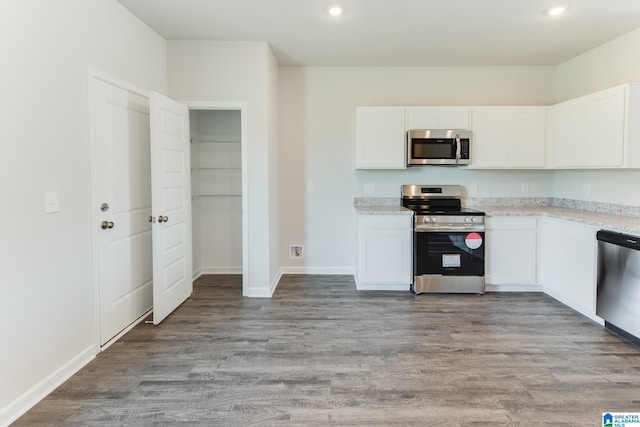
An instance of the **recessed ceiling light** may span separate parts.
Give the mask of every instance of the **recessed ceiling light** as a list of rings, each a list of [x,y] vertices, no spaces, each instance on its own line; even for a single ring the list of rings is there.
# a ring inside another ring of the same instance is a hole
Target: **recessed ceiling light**
[[[327,9],[328,13],[333,16],[340,16],[342,13],[343,12],[342,7],[338,6],[332,6]]]
[[[547,14],[550,16],[557,16],[561,15],[567,10],[567,6],[565,5],[559,5],[548,9]]]

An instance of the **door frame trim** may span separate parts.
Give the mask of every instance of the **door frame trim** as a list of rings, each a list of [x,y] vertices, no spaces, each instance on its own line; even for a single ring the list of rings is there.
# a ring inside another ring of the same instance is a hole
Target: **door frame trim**
[[[100,80],[106,83],[120,88],[145,98],[149,99],[149,91],[140,88],[134,85],[93,67],[89,66],[87,71],[89,126],[90,159],[91,217],[90,221],[91,227],[91,246],[92,256],[91,277],[93,296],[94,332],[94,354],[98,354],[105,349],[115,341],[113,339],[106,343],[102,348],[100,344],[100,305],[99,272],[99,239],[98,228],[94,225],[98,223],[98,214],[95,208],[98,204],[96,186],[97,186],[96,167],[98,160],[96,154],[96,146],[97,142],[95,130],[96,121],[95,100],[95,91],[94,84],[95,80]],[[143,320],[144,316],[133,322],[136,324]],[[120,337],[119,333],[116,337]]]
[[[241,117],[241,160],[242,216],[242,283],[243,295],[247,295],[249,287],[249,271],[248,267],[249,263],[248,252],[249,245],[248,230],[249,219],[248,196],[248,184],[247,125],[247,102],[241,101],[220,102],[212,101],[177,101],[187,106],[189,111],[198,110],[223,110],[240,111]]]

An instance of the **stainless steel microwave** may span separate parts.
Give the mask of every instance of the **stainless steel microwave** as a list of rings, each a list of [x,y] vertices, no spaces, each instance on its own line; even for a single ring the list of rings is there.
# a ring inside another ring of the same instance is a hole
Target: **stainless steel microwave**
[[[470,164],[470,149],[472,137],[471,131],[465,130],[445,130],[437,129],[435,130],[409,130],[407,133],[407,165],[411,166],[422,165],[466,165]]]

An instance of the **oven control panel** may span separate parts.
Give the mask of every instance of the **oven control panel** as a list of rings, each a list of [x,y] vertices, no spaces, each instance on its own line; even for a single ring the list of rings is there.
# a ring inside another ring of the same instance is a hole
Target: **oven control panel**
[[[485,231],[484,216],[467,216],[445,215],[417,215],[415,218],[415,231],[420,232],[426,231],[435,232],[473,232],[471,231],[480,232]]]

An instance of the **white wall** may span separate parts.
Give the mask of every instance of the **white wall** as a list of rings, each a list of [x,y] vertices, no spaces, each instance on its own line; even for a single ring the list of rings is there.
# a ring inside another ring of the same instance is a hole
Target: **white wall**
[[[267,109],[268,119],[268,165],[269,171],[268,175],[269,185],[269,242],[270,276],[273,288],[278,284],[273,281],[279,280],[281,262],[279,249],[280,247],[280,221],[279,212],[281,195],[279,185],[279,81],[279,64],[270,48],[267,53],[267,89],[268,105]]]
[[[557,102],[629,82],[640,82],[640,28],[568,61],[558,66],[557,76]],[[559,171],[555,173],[555,196],[572,199],[640,206],[640,192],[637,187],[640,180],[640,171],[634,170],[615,171],[597,170],[587,171]],[[589,184],[591,189],[590,194],[583,194],[583,184]]]
[[[272,83],[269,78],[272,66],[272,54],[269,46],[262,42],[169,41],[168,46],[168,65],[170,96],[175,99],[185,101],[232,102],[245,102],[247,106],[247,140],[242,142],[247,144],[248,192],[242,196],[248,199],[248,254],[247,267],[249,271],[248,286],[244,293],[253,296],[269,296],[277,276],[273,271],[274,255],[269,252],[272,238],[277,240],[277,226],[268,217],[273,211],[272,203],[277,203],[277,199],[272,199],[272,194],[278,194],[269,178],[270,168],[275,166],[270,158],[270,149],[274,149],[277,145],[273,128],[277,125],[277,112],[270,111],[273,94]]]
[[[556,103],[624,83],[640,81],[640,28],[639,28],[580,55],[562,64],[557,67],[556,96]]]
[[[92,273],[91,208],[87,75],[89,65],[144,88],[167,93],[166,42],[114,0],[18,0],[3,2],[0,17],[0,50],[3,56],[0,71],[0,142],[0,193],[3,197],[2,226],[0,230],[0,334],[2,341],[0,358],[0,426],[7,423],[33,404],[61,380],[94,356],[96,348],[94,297]],[[44,214],[44,191],[59,191],[60,213]]]
[[[355,107],[359,105],[548,105],[554,103],[556,67],[282,67],[280,71],[280,174],[281,262],[289,271],[312,272],[351,272],[354,266],[356,230],[353,197],[363,195],[363,185],[370,182],[376,185],[376,196],[399,197],[400,185],[413,183],[458,184],[477,183],[478,191],[474,196],[521,196],[520,183],[529,183],[529,196],[547,196],[553,194],[553,173],[546,171],[471,171],[459,168],[419,168],[403,171],[355,171]],[[303,243],[306,251],[305,260],[288,260],[288,245],[292,243]],[[313,184],[313,192],[307,192],[307,183]]]

